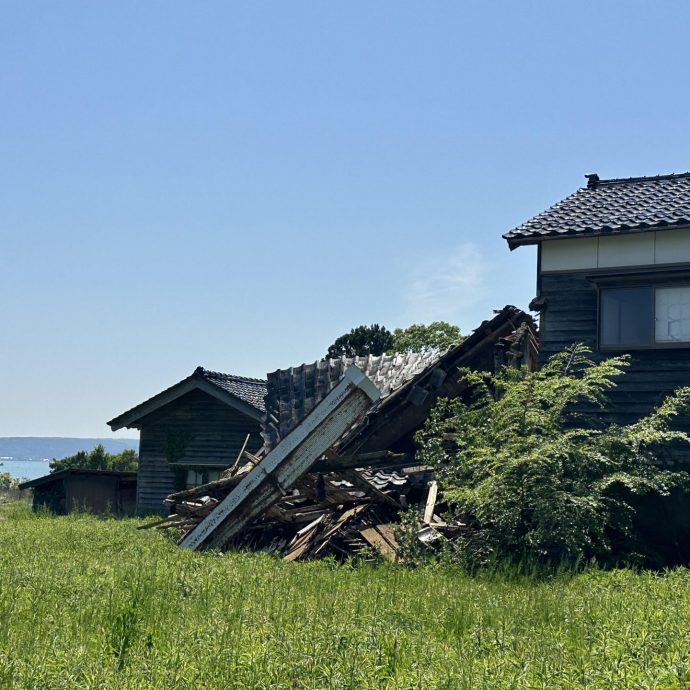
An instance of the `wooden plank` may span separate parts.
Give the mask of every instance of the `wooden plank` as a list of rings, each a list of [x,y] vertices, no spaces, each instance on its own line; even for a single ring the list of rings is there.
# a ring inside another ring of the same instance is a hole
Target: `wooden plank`
[[[253,519],[264,511],[284,494],[311,466],[326,450],[332,446],[353,423],[367,411],[380,395],[378,390],[362,371],[353,366],[349,368],[341,381],[307,416],[300,425],[289,434],[253,468],[213,512],[183,538],[180,544],[183,548],[195,549],[201,546],[221,547],[236,535]]]
[[[229,468],[234,472],[238,468],[244,452],[250,439],[251,433],[248,433],[242,446],[233,465]]]
[[[399,468],[415,464],[416,460],[414,454],[406,453],[394,453],[387,451],[367,453],[359,453],[348,455],[338,456],[328,459],[319,461],[314,464],[311,471],[327,473],[334,472],[361,467],[392,468]]]
[[[423,522],[427,525],[431,523],[434,515],[434,511],[436,503],[438,491],[438,485],[436,480],[432,480],[429,484],[429,486],[425,508],[423,519]]]
[[[395,561],[397,555],[397,551],[391,545],[384,536],[380,533],[378,529],[374,527],[370,527],[359,531],[359,533],[367,542],[371,546],[383,556],[389,560]]]
[[[399,546],[395,537],[395,525],[386,523],[384,524],[377,524],[377,529],[390,545],[397,551]]]

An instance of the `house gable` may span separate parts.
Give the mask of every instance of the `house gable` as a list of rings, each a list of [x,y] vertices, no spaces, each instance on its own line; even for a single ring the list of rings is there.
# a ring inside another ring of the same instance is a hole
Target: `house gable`
[[[151,413],[194,390],[200,390],[253,419],[260,422],[264,414],[264,406],[263,399],[266,393],[266,382],[262,380],[236,376],[206,370],[202,367],[197,367],[193,374],[109,421],[108,424],[113,431],[123,428],[140,428],[141,421]]]

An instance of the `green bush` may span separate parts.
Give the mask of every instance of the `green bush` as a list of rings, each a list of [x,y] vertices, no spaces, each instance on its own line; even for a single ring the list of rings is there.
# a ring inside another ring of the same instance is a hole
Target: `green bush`
[[[434,465],[451,511],[468,525],[457,553],[471,567],[502,559],[556,562],[593,558],[637,561],[642,547],[634,530],[636,497],[647,495],[668,496],[673,488],[688,486],[688,473],[663,469],[657,458],[660,452],[674,442],[689,443],[687,434],[669,428],[673,418],[690,407],[690,388],[679,389],[649,415],[630,425],[605,424],[597,414],[607,395],[630,362],[627,356],[613,357],[600,362],[593,361],[586,346],[579,345],[552,357],[540,371],[506,368],[496,376],[464,370],[460,373],[470,385],[469,399],[440,400],[418,437],[423,462]]]
[[[14,477],[10,473],[4,472],[0,472],[0,490],[5,491],[13,490],[17,488],[20,481]]]

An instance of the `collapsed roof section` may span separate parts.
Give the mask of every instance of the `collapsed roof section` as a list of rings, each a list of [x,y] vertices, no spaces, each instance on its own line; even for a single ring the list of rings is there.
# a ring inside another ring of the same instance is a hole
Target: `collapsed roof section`
[[[267,374],[266,415],[262,432],[265,450],[270,451],[305,418],[308,413],[328,395],[350,367],[356,366],[370,378],[381,392],[381,398],[370,410],[366,418],[345,433],[334,447],[338,455],[344,452],[376,452],[411,443],[411,433],[421,425],[438,397],[458,395],[463,388],[457,372],[458,367],[469,367],[480,370],[495,371],[504,364],[535,366],[538,354],[535,323],[530,315],[510,305],[498,311],[492,319],[485,321],[460,343],[444,351],[333,359],[329,359]]]

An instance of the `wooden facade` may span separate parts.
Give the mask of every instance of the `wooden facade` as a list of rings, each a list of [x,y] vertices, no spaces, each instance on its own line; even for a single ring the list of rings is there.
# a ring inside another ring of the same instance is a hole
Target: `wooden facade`
[[[110,514],[118,516],[129,516],[135,513],[137,473],[79,469],[71,469],[56,472],[20,485],[21,490],[31,489],[33,493],[33,510],[47,509],[56,514],[62,515],[77,511],[83,511],[95,514]]]
[[[137,497],[137,512],[142,513],[164,513],[163,500],[167,495],[195,483],[203,483],[215,478],[236,460],[248,435],[249,439],[247,450],[254,452],[262,446],[260,423],[201,391],[193,391],[142,419],[140,423],[140,461]],[[189,481],[191,472],[200,475],[197,481]]]
[[[540,323],[540,357],[543,361],[553,354],[576,342],[581,342],[591,347],[596,360],[615,354],[626,353],[631,356],[631,365],[619,380],[617,387],[607,394],[611,404],[601,413],[617,423],[629,423],[647,414],[670,393],[682,386],[690,386],[690,349],[686,347],[652,348],[644,349],[626,348],[606,349],[600,348],[598,340],[599,320],[599,289],[596,283],[597,273],[589,271],[542,273],[539,280],[539,296],[543,302]],[[685,281],[690,283],[690,263],[683,272]],[[690,432],[690,420],[683,420],[683,427]]]

